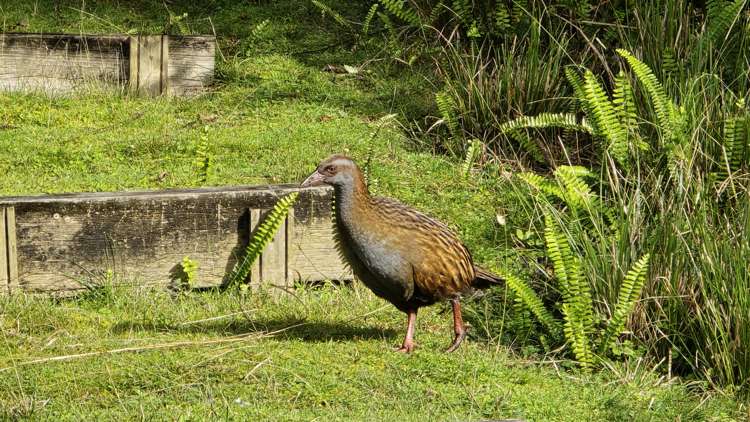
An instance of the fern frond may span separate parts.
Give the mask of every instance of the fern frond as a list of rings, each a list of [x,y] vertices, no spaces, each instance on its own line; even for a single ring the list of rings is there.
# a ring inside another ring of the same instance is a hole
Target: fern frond
[[[421,19],[408,3],[402,0],[380,0],[385,9],[401,20],[415,27],[421,27],[422,25]]]
[[[477,139],[473,139],[469,142],[469,146],[467,149],[466,154],[462,168],[462,173],[464,177],[468,177],[475,162],[479,157],[481,153],[482,149],[482,143]]]
[[[266,19],[261,22],[253,27],[250,34],[251,38],[255,39],[259,39],[263,38],[263,36],[267,28],[270,23],[270,19]]]
[[[499,275],[505,280],[508,286],[516,295],[520,300],[534,315],[550,332],[557,332],[559,329],[559,325],[550,312],[545,308],[543,303],[539,296],[522,280],[514,275],[504,271],[499,271]]]
[[[440,1],[431,9],[428,24],[433,25],[435,25],[442,14],[446,9],[445,5],[443,1]]]
[[[369,10],[364,20],[361,33],[366,36],[368,36],[371,23],[374,17],[378,10],[380,3],[374,3]]]
[[[636,58],[628,51],[621,49],[617,49],[617,53],[626,60],[636,77],[645,89],[654,106],[659,122],[659,126],[668,139],[675,135],[675,131],[679,125],[679,112],[677,108],[667,96],[666,92],[663,86],[648,66]]]
[[[452,136],[456,137],[459,133],[459,127],[456,115],[456,104],[452,96],[445,92],[437,92],[435,96],[436,103],[444,123],[447,125]]]
[[[588,122],[584,119],[577,121],[576,115],[571,113],[541,113],[535,116],[522,116],[502,124],[498,128],[501,133],[506,133],[520,129],[537,129],[554,128],[571,129],[591,134],[594,134],[594,130]]]
[[[535,173],[525,172],[517,175],[517,177],[524,181],[531,187],[542,192],[546,195],[550,195],[564,201],[564,194],[557,184],[555,184]]]
[[[635,100],[631,84],[624,72],[620,71],[616,77],[613,92],[613,103],[615,106],[618,117],[630,136],[636,135],[637,127],[637,120]]]
[[[226,286],[229,287],[245,281],[250,271],[252,265],[260,255],[265,247],[270,243],[273,237],[287,217],[289,211],[296,201],[299,195],[299,192],[293,192],[278,200],[271,211],[267,215],[263,222],[259,225],[253,237],[246,248],[244,255],[227,278]]]
[[[509,130],[508,135],[518,143],[526,153],[528,153],[535,161],[540,162],[544,162],[544,156],[541,149],[534,140],[532,140],[524,130]]]
[[[626,275],[620,288],[617,304],[605,332],[600,348],[600,352],[604,353],[613,347],[617,337],[624,330],[626,320],[632,312],[636,302],[640,296],[643,287],[645,283],[649,260],[650,256],[647,254],[637,261]]]
[[[711,45],[715,46],[723,42],[728,36],[733,25],[736,23],[744,8],[747,0],[736,0],[729,2],[713,0],[708,2],[708,20],[705,34],[703,39]]]
[[[730,167],[729,170],[734,171],[738,170],[746,163],[747,159],[748,148],[750,148],[750,137],[748,123],[750,120],[746,117],[733,117],[725,120],[724,128],[723,145],[727,155],[727,161]]]
[[[495,35],[501,35],[509,30],[511,26],[511,16],[509,11],[506,5],[501,1],[497,1],[496,8],[494,14],[494,20],[493,20]]]
[[[570,113],[540,113],[539,115],[533,116],[522,116],[504,123],[499,126],[499,132],[508,136],[517,141],[523,148],[528,153],[537,161],[541,162],[544,161],[544,156],[538,145],[529,138],[523,129],[534,129],[559,128],[578,131],[593,134],[594,129],[589,124],[587,120],[583,119],[579,122],[574,114]]]
[[[556,225],[549,214],[545,214],[545,223],[544,236],[547,249],[547,253],[553,264],[556,277],[560,286],[561,293],[564,298],[570,297],[570,291],[568,271],[568,267],[572,262],[572,258],[570,254],[566,238],[561,242],[561,236],[556,229]]]
[[[576,312],[575,307],[567,303],[563,303],[562,308],[564,319],[563,331],[576,359],[581,366],[586,369],[593,365],[593,354],[586,335],[582,321],[575,317]]]
[[[467,0],[453,0],[452,4],[452,8],[453,12],[457,15],[460,21],[467,27],[472,21],[471,3]]]
[[[563,299],[564,333],[577,359],[584,368],[593,364],[593,356],[589,342],[589,337],[593,330],[593,312],[590,288],[582,273],[579,261],[573,257],[568,241],[565,235],[559,231],[556,224],[549,214],[545,214],[545,227],[544,232],[548,255],[553,262],[555,274],[559,282]]]
[[[575,97],[582,102],[585,102],[586,96],[584,90],[584,81],[580,74],[576,70],[569,66],[564,69],[566,78],[573,89]]]
[[[317,0],[310,0],[321,12],[322,16],[328,15],[332,18],[339,24],[345,27],[350,30],[353,30],[351,23],[346,19],[339,13],[321,1]]]
[[[555,171],[555,177],[562,185],[564,189],[563,192],[564,199],[569,206],[577,210],[584,209],[591,211],[593,203],[596,197],[589,186],[583,178],[592,176],[589,170],[581,166],[560,166]]]
[[[205,183],[208,179],[213,162],[210,150],[210,145],[206,127],[204,128],[197,145],[196,146],[194,158],[194,165],[196,169],[196,181],[198,185]]]
[[[628,163],[628,151],[627,132],[623,125],[621,125],[614,105],[609,99],[606,93],[594,74],[590,71],[586,71],[584,78],[584,82],[583,89],[585,93],[585,99],[592,114],[593,119],[596,123],[596,127],[600,135],[606,139],[608,144],[607,148],[609,152],[620,165],[627,167]]]

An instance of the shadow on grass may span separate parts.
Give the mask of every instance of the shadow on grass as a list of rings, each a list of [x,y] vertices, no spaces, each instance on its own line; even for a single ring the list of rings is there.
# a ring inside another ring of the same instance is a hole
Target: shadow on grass
[[[310,342],[324,342],[332,340],[374,339],[395,338],[398,333],[394,330],[373,326],[347,322],[335,323],[319,321],[308,321],[290,318],[282,319],[238,319],[231,321],[209,321],[202,323],[173,325],[141,321],[122,321],[111,328],[111,332],[115,334],[136,331],[146,331],[168,333],[212,334],[229,336],[245,334],[251,334],[274,333],[275,338],[298,339]]]

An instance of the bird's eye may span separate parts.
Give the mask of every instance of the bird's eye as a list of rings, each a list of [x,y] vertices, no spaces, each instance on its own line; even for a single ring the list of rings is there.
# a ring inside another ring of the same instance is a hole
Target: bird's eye
[[[333,165],[328,165],[324,170],[325,172],[330,173],[334,173],[336,171],[336,167]]]

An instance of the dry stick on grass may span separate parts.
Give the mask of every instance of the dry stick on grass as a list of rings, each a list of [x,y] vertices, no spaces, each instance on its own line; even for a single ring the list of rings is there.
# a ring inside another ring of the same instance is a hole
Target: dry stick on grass
[[[285,327],[274,331],[259,333],[246,333],[220,339],[201,341],[185,341],[147,345],[136,347],[130,347],[83,353],[79,354],[63,355],[36,359],[15,363],[11,366],[0,368],[0,373],[15,369],[20,366],[27,366],[45,363],[67,361],[103,355],[112,355],[122,353],[137,352],[175,348],[184,347],[218,344],[235,343],[248,340],[272,337],[285,331],[302,326],[309,325],[309,322],[302,322]],[[366,317],[386,309],[390,305],[385,305],[374,310],[347,320],[342,322],[345,323]]]

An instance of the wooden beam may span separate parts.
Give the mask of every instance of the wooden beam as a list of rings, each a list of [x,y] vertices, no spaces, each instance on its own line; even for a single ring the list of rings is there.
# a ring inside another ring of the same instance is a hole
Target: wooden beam
[[[162,36],[143,35],[139,36],[138,57],[138,91],[140,95],[155,96],[160,95],[162,91],[161,86],[162,56]]]
[[[138,88],[139,44],[139,36],[130,36],[128,39],[128,90],[134,94],[138,92]]]
[[[4,295],[10,292],[9,270],[8,259],[7,237],[6,220],[6,207],[0,207],[0,295]]]
[[[179,96],[198,94],[213,82],[215,62],[216,39],[212,36],[170,36],[168,42],[168,66],[167,70],[168,78],[167,94]]]
[[[170,35],[161,35],[161,57],[160,84],[160,94],[165,95],[169,93],[169,80],[168,76],[169,72],[168,70],[169,58],[169,43]]]
[[[350,279],[351,275],[339,257],[332,239],[331,190],[324,188],[300,189],[296,186],[276,186],[212,188],[145,192],[94,193],[27,197],[0,198],[0,209],[14,208],[14,248],[17,265],[12,272],[13,288],[31,292],[62,292],[80,289],[86,284],[100,282],[107,270],[113,271],[118,279],[146,284],[168,285],[176,266],[187,256],[199,264],[196,287],[219,286],[246,248],[251,232],[261,220],[263,212],[272,208],[279,198],[297,190],[300,196],[285,224],[253,267],[250,278],[254,287],[269,283],[288,287],[294,279],[313,281],[329,279]]]
[[[101,36],[62,34],[40,34],[0,33],[0,90],[21,91],[41,91],[51,93],[67,92],[92,83],[103,83],[117,86],[126,79],[124,60],[127,37],[123,35]]]
[[[163,94],[172,95],[193,95],[201,92],[212,83],[215,66],[216,41],[214,36],[119,35],[25,34],[0,33],[0,90],[23,91],[34,90],[52,93],[63,93],[94,83],[121,86],[127,83],[129,90],[151,96]]]
[[[8,273],[8,290],[11,294],[19,288],[18,260],[17,247],[16,221],[15,207],[5,207],[6,250]]]

